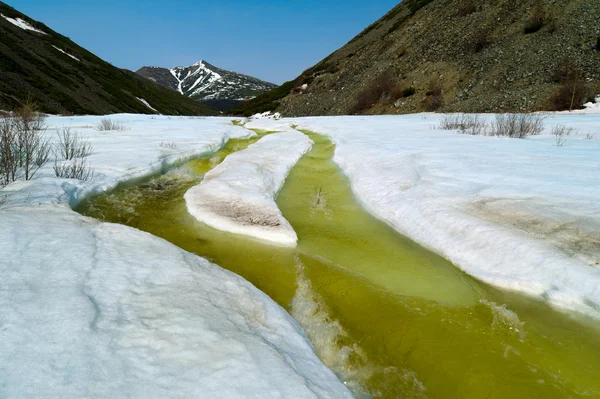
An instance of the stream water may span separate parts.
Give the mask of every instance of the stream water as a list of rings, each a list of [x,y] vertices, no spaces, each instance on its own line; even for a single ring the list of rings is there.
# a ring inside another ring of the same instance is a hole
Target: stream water
[[[201,181],[203,175],[231,153],[245,148],[267,132],[260,132],[254,139],[232,140],[219,152],[143,181],[88,200],[77,211],[105,221],[125,224],[154,234],[244,277],[288,310],[305,329],[321,359],[359,396],[393,398],[535,398],[600,397],[600,327],[598,323],[557,312],[540,302],[487,286],[466,275],[446,260],[412,242],[366,212],[354,198],[347,180],[332,161],[334,146],[326,137],[305,131],[315,142],[313,149],[293,168],[277,200],[278,205],[299,236],[298,247],[294,249],[277,247],[252,239],[219,231],[198,222],[188,214],[183,196],[187,190]]]

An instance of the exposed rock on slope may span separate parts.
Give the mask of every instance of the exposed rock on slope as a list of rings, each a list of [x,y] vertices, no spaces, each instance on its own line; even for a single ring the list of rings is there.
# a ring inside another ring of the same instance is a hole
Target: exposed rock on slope
[[[201,60],[194,65],[169,69],[158,67],[144,67],[138,70],[138,74],[166,87],[176,90],[185,95],[221,110],[227,110],[245,101],[255,97],[276,87],[276,85],[245,75],[221,69]]]
[[[130,71],[117,68],[102,60],[65,37],[55,32],[43,24],[35,21],[0,1],[0,109],[13,109],[28,100],[36,101],[42,111],[53,113],[104,114],[121,112],[134,113],[154,113],[192,115],[207,115],[216,114],[215,110],[147,80]]]
[[[574,106],[578,106],[597,90],[600,76],[600,2],[584,0],[405,0],[341,48],[288,84],[285,91],[270,92],[236,109],[235,113],[244,114],[275,109],[286,115],[331,115],[355,113],[404,113],[429,110],[474,112],[499,111],[526,111],[569,108],[572,91],[576,92]]]

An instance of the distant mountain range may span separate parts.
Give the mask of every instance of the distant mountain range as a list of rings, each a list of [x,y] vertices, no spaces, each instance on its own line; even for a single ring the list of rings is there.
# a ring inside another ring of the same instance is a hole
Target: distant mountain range
[[[157,113],[177,115],[216,115],[217,111],[143,78],[131,71],[117,68],[104,61],[64,36],[55,32],[45,25],[30,18],[0,1],[0,109],[9,110],[22,105],[25,101],[32,100],[36,102],[42,111],[50,113],[95,114],[106,114],[122,112],[133,113]]]
[[[147,66],[141,68],[136,72],[140,75],[168,88],[175,90],[182,94],[220,110],[225,111],[243,102],[251,99],[278,86],[249,76],[234,72],[221,69],[201,60],[193,65],[170,69],[159,67]]]
[[[277,111],[287,116],[357,114],[391,114],[427,111],[450,112],[518,112],[577,108],[600,92],[600,0],[403,0],[383,17],[369,26],[345,45],[295,79],[230,111],[234,114],[247,115],[268,111]]]

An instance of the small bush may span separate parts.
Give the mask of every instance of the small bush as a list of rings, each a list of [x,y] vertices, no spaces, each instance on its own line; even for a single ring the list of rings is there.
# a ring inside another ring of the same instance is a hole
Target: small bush
[[[409,97],[415,94],[416,92],[416,90],[413,86],[405,88],[401,91],[401,96],[405,98]]]
[[[600,35],[596,40],[595,50],[598,51],[600,51]]]
[[[45,165],[48,160],[52,148],[46,137],[46,128],[44,122],[45,117],[28,106],[15,111],[14,116],[0,118],[0,187],[21,179],[31,180],[40,168]]]
[[[376,103],[392,99],[396,94],[397,96],[398,86],[396,80],[392,72],[388,71],[381,75],[364,89],[360,92],[355,103],[350,110],[350,114],[357,114],[365,111]]]
[[[458,14],[461,16],[466,16],[476,12],[478,9],[478,7],[475,1],[476,0],[464,0],[458,7]]]
[[[443,106],[443,93],[441,84],[438,79],[432,79],[429,83],[425,98],[421,102],[422,108],[426,111],[432,112],[437,110]]]
[[[177,143],[173,142],[166,142],[164,141],[159,144],[159,147],[169,149],[177,149],[178,147]]]
[[[555,145],[559,147],[563,146],[566,142],[567,140],[567,136],[571,135],[571,134],[576,132],[577,131],[573,128],[567,127],[563,125],[559,124],[560,125],[557,125],[552,129],[551,134],[555,136]]]
[[[475,53],[478,53],[482,51],[489,45],[490,41],[490,40],[487,29],[483,29],[477,33],[473,38],[472,46]]]
[[[498,114],[491,127],[491,134],[495,136],[503,136],[513,138],[520,138],[522,139],[534,135],[539,135],[543,130],[543,117],[531,114]]]
[[[96,130],[101,131],[125,131],[126,129],[124,123],[118,121],[114,121],[110,119],[106,118],[104,119],[103,119],[95,126]]]
[[[64,127],[57,133],[58,137],[58,140],[55,147],[56,157],[66,160],[71,160],[75,158],[81,158],[89,156],[93,153],[93,148],[87,139],[83,137],[77,132],[72,132],[70,128]]]
[[[56,160],[53,166],[53,168],[56,176],[60,178],[71,179],[75,179],[83,181],[92,181],[94,174],[94,172],[90,165],[83,159],[77,159],[67,162],[60,163]]]
[[[559,88],[555,90],[550,99],[550,106],[553,110],[558,111],[566,110],[581,109],[583,104],[589,101],[593,100],[594,93],[594,89],[590,84],[586,82],[583,73],[569,65],[560,65],[555,73],[555,80],[559,80],[561,84]]]
[[[440,123],[440,129],[447,130],[458,130],[459,133],[473,135],[486,135],[486,123],[476,115],[460,114],[462,115],[448,116],[444,116]]]
[[[532,14],[530,18],[527,22],[524,29],[524,33],[527,34],[535,33],[544,27],[545,17],[545,13],[543,7],[542,0],[537,0]]]

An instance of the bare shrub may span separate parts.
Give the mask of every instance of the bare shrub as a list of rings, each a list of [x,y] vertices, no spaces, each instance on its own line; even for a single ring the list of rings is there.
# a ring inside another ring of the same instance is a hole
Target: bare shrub
[[[552,129],[551,134],[555,136],[555,145],[559,147],[563,146],[566,142],[567,140],[567,136],[569,136],[574,133],[576,133],[576,129],[572,128],[559,124]]]
[[[322,185],[318,185],[320,186],[314,186],[313,188],[314,196],[312,201],[311,202],[311,207],[315,209],[325,209],[327,205],[326,204],[326,195],[325,193]]]
[[[16,111],[14,116],[0,118],[0,187],[20,179],[31,180],[36,173],[48,160],[51,149],[50,143],[46,138],[45,116],[34,111],[32,107],[26,106]]]
[[[585,137],[586,140],[591,140],[595,139],[596,135],[596,134],[589,132],[587,133],[586,133],[584,137]]]
[[[495,136],[504,136],[512,138],[525,138],[534,135],[539,135],[543,130],[543,117],[531,114],[498,114],[491,126],[491,134]]]
[[[75,158],[83,158],[93,154],[93,148],[87,139],[82,136],[77,132],[72,132],[69,127],[64,127],[57,133],[58,139],[55,148],[56,156],[66,160],[71,160]]]
[[[473,135],[485,135],[487,126],[484,119],[483,121],[478,115],[459,114],[461,115],[451,115],[443,117],[440,123],[440,128],[444,130],[458,130],[459,133]]]
[[[349,112],[352,114],[357,114],[363,112],[378,102],[384,102],[389,101],[392,97],[398,93],[398,87],[396,79],[394,75],[391,71],[387,71],[380,76],[358,94],[355,104],[350,108]]]
[[[586,82],[583,73],[575,68],[568,64],[562,64],[557,67],[555,74],[555,80],[559,81],[561,85],[552,95],[550,99],[550,105],[552,109],[557,111],[566,110],[581,109],[583,104],[592,98],[594,94],[594,90],[592,86]]]
[[[457,10],[459,15],[462,16],[466,16],[476,12],[479,9],[475,0],[463,0],[459,5]]]
[[[490,43],[490,39],[488,30],[485,26],[484,28],[475,34],[472,38],[472,47],[474,52],[479,53],[483,51]]]
[[[96,130],[101,131],[124,131],[127,129],[126,128],[123,122],[110,120],[112,119],[104,118],[106,119],[103,119],[95,126]]]
[[[58,163],[60,162],[55,161],[53,168],[56,176],[60,178],[71,179],[75,179],[84,181],[88,181],[93,180],[94,172],[90,164],[87,163],[84,158],[80,158],[65,162]]]
[[[435,111],[443,106],[443,94],[441,82],[437,79],[434,78],[429,81],[427,90],[426,95],[421,102],[422,108],[426,111]]]
[[[177,143],[173,142],[174,141],[168,142],[166,142],[164,141],[159,144],[159,147],[169,149],[177,149],[178,147]]]
[[[529,34],[534,33],[540,30],[544,26],[546,15],[545,17],[545,12],[543,6],[542,0],[536,0],[536,3],[529,19],[526,23],[524,30],[524,34]]]

